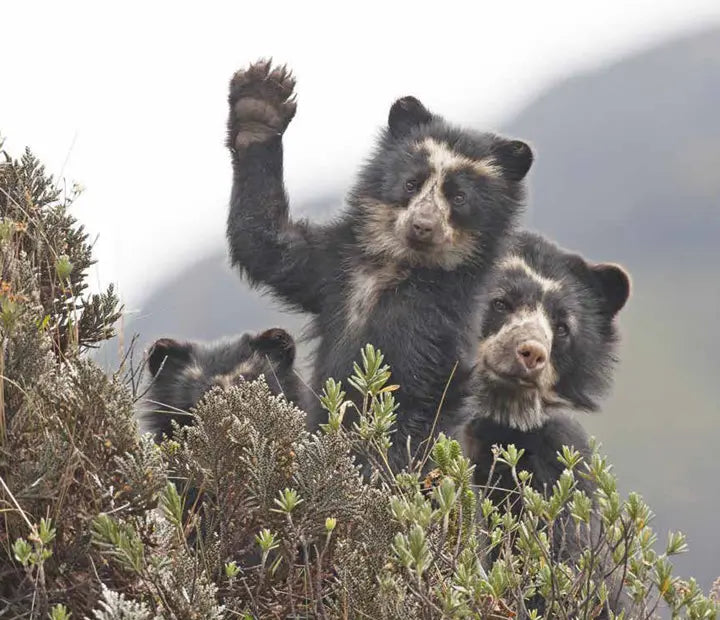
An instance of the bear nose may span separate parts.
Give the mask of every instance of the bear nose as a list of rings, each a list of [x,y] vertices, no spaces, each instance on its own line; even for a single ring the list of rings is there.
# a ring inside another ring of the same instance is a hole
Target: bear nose
[[[435,229],[435,222],[429,219],[424,219],[416,218],[413,222],[413,235],[419,240],[425,240],[431,237]]]
[[[529,372],[538,372],[544,367],[548,357],[547,348],[537,341],[530,340],[522,343],[517,347],[516,352],[517,357],[522,366]]]

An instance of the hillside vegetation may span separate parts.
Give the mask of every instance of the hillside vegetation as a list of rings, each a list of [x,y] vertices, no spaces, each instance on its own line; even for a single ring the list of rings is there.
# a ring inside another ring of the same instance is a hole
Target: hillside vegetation
[[[589,463],[569,448],[559,457],[568,469],[547,499],[532,491],[517,464],[520,455],[513,445],[496,449],[496,467],[511,467],[517,484],[507,504],[493,505],[483,489],[470,488],[472,467],[455,442],[443,437],[419,455],[415,469],[395,475],[384,464],[397,415],[390,375],[380,352],[367,345],[352,376],[339,383],[328,379],[322,399],[329,421],[318,435],[305,432],[304,414],[281,398],[273,397],[262,380],[226,391],[212,390],[196,409],[196,424],[159,447],[138,435],[132,414],[142,394],[142,361],[132,347],[110,377],[88,358],[87,351],[110,337],[121,310],[113,288],[90,296],[85,280],[92,258],[86,234],[67,212],[78,191],[60,192],[29,150],[17,161],[4,154],[0,169],[0,342],[0,617],[15,618],[392,618],[541,617],[594,618],[616,597],[607,580],[622,579],[633,602],[626,617],[650,618],[664,603],[681,618],[716,618],[718,591],[707,598],[693,581],[674,577],[670,557],[685,550],[684,536],[674,533],[661,545],[650,527],[652,514],[637,493],[621,498],[609,463],[597,452]],[[587,551],[573,561],[559,562],[550,527],[588,537]],[[589,476],[599,487],[591,499],[575,488],[577,476]],[[350,411],[345,390],[359,390],[366,404],[362,411]],[[373,475],[363,480],[353,458],[358,452],[373,464]],[[342,423],[345,415],[357,418],[349,431]],[[520,517],[509,503],[523,506]]]

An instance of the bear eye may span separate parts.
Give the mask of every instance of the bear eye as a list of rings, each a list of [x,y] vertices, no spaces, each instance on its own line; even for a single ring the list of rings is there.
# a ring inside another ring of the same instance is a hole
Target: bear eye
[[[405,188],[407,192],[412,193],[416,191],[418,187],[418,182],[414,179],[410,179],[405,182]]]
[[[555,330],[556,336],[562,338],[566,338],[569,334],[569,328],[567,324],[563,322],[561,322],[556,325]]]
[[[460,206],[464,205],[466,201],[466,197],[465,193],[461,192],[457,192],[453,197],[452,200],[454,205],[459,206]]]
[[[497,298],[492,301],[492,306],[494,310],[500,313],[505,313],[509,312],[510,308],[509,304],[503,299]]]

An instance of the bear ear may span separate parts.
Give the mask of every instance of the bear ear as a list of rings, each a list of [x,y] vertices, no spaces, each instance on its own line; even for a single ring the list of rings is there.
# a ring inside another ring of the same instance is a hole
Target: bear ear
[[[388,125],[391,135],[395,138],[401,138],[407,135],[413,127],[428,123],[432,119],[432,115],[418,99],[412,96],[406,96],[396,101],[391,107],[388,118]]]
[[[172,360],[177,363],[184,364],[189,363],[191,359],[191,348],[189,344],[179,342],[173,339],[163,338],[156,341],[151,347],[148,353],[147,359],[148,367],[152,376],[155,377],[162,366],[163,362]]]
[[[261,333],[253,338],[250,345],[256,350],[264,355],[268,356],[271,360],[288,366],[292,365],[295,359],[296,351],[296,347],[294,339],[286,330],[279,328],[272,328]]]
[[[504,176],[512,181],[520,181],[526,176],[533,162],[533,154],[529,145],[524,142],[517,140],[503,140],[493,147],[493,154],[497,162],[502,168]]]
[[[631,290],[631,281],[629,273],[621,266],[613,263],[601,263],[590,266],[590,268],[596,279],[605,300],[607,309],[611,317],[614,317],[623,307],[629,298]]]

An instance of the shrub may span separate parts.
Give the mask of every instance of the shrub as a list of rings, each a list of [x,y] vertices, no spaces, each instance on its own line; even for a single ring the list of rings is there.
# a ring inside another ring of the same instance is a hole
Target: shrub
[[[669,557],[686,549],[682,535],[671,534],[663,552],[657,552],[650,511],[636,493],[621,499],[609,463],[596,452],[588,463],[568,448],[559,456],[567,470],[547,498],[531,491],[526,474],[516,468],[520,454],[513,446],[497,447],[495,467],[511,467],[516,486],[499,505],[471,485],[473,469],[455,441],[442,436],[403,473],[390,472],[386,458],[397,413],[390,376],[380,351],[368,346],[347,385],[362,394],[364,405],[351,428],[342,423],[350,405],[341,383],[328,379],[321,399],[329,421],[316,435],[305,432],[304,414],[280,397],[273,397],[262,379],[227,391],[211,390],[194,412],[195,424],[159,446],[139,436],[133,419],[139,371],[128,361],[110,378],[82,353],[110,336],[120,310],[113,290],[88,296],[85,279],[92,258],[86,235],[66,211],[75,194],[58,192],[35,158],[27,151],[18,162],[7,157],[0,167],[1,337],[0,410],[0,615],[22,618],[219,618],[223,617],[484,618],[539,617],[596,618],[616,595],[608,583],[615,577],[624,582],[632,603],[625,617],[649,618],[663,601],[677,618],[716,618],[718,597],[706,598],[694,582],[674,578]],[[557,526],[588,538],[582,556],[559,561],[552,532]],[[576,489],[577,476],[589,476],[599,488],[591,499]],[[370,474],[362,477],[354,455],[361,454]]]

